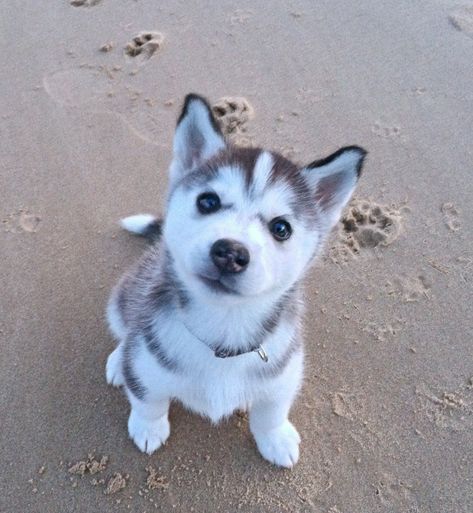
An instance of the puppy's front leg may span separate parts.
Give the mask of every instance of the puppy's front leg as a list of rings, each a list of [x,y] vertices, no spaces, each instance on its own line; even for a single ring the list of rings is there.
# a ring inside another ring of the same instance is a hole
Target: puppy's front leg
[[[131,406],[131,411],[128,422],[128,427],[129,435],[141,451],[151,454],[165,443],[170,433],[170,426],[168,418],[168,412],[170,403],[169,399],[143,401],[136,398],[132,393],[127,393]]]
[[[290,468],[297,463],[299,456],[299,449],[300,437],[296,429],[288,419],[288,415],[292,400],[288,401],[272,400],[261,401],[254,404],[251,409],[249,415],[250,429],[255,439],[259,451],[265,459],[279,466]]]

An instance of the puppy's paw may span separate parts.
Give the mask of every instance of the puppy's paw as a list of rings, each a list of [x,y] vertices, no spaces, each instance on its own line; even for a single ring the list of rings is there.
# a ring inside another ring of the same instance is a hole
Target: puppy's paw
[[[108,384],[115,386],[122,386],[125,382],[122,370],[121,350],[118,346],[109,356],[107,360],[106,367],[106,380]]]
[[[297,431],[290,422],[287,420],[278,427],[268,431],[256,433],[254,435],[259,451],[264,458],[274,464],[282,467],[291,468],[297,463],[299,456],[299,449],[300,437]]]
[[[132,439],[140,450],[150,455],[162,445],[165,443],[170,433],[170,424],[167,417],[167,414],[154,421],[147,420],[140,416],[132,409],[128,423],[128,429],[130,438]]]

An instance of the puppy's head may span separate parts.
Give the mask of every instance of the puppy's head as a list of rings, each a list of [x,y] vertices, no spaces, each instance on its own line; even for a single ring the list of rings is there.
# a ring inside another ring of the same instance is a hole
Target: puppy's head
[[[338,220],[356,185],[366,152],[362,148],[354,146],[343,148],[326,158],[300,168],[277,153],[253,148],[237,148],[226,143],[206,100],[196,95],[188,95],[178,122],[174,142],[174,155],[170,170],[170,188],[164,232],[164,237],[179,275],[194,289],[203,293],[226,297],[247,297],[286,290],[297,281],[314,257],[319,253],[324,239]]]

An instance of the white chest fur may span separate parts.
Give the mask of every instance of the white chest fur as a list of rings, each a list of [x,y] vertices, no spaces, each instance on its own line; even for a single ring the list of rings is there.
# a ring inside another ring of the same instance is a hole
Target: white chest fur
[[[178,400],[190,409],[216,422],[222,418],[230,415],[237,409],[246,410],[253,403],[282,392],[282,382],[299,378],[300,372],[295,372],[294,366],[301,367],[303,357],[296,358],[293,365],[288,365],[279,373],[275,367],[286,356],[295,334],[296,326],[288,322],[281,322],[277,329],[265,339],[264,346],[269,362],[264,362],[256,352],[252,352],[228,358],[218,358],[203,342],[190,333],[188,329],[174,317],[156,322],[153,328],[154,339],[159,345],[160,356],[156,357],[157,345],[150,348],[145,337],[141,337],[133,363],[134,371],[147,391],[147,400],[158,401],[167,397]],[[159,360],[165,356],[168,363],[167,367]]]

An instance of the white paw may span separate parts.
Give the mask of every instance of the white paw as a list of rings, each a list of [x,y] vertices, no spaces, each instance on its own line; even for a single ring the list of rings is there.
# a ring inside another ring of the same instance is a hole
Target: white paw
[[[299,456],[299,449],[300,437],[297,431],[287,419],[282,425],[269,431],[253,433],[260,453],[265,459],[276,465],[289,468],[293,467],[297,463]]]
[[[140,416],[132,409],[128,423],[128,429],[130,438],[132,439],[141,451],[151,454],[165,443],[170,433],[170,425],[166,414],[154,421],[150,421]]]
[[[122,353],[119,345],[109,356],[107,360],[106,367],[106,379],[108,384],[115,386],[120,386],[124,385],[124,378],[122,370]]]

